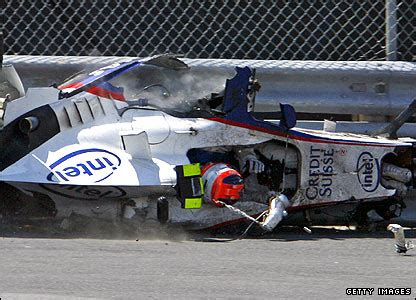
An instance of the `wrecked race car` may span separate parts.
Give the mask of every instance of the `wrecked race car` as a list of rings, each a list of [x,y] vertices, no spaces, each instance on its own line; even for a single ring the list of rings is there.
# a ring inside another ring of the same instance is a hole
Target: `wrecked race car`
[[[302,215],[294,223],[319,224],[318,215],[327,211],[338,212],[338,216],[330,220],[331,224],[366,223],[370,213],[375,213],[382,219],[394,218],[403,207],[402,199],[408,189],[413,188],[413,174],[414,140],[382,137],[385,132],[372,136],[301,129],[297,128],[295,111],[290,105],[280,104],[279,121],[258,120],[253,115],[256,93],[260,88],[253,69],[236,67],[236,76],[226,81],[224,90],[206,96],[207,90],[218,87],[218,82],[197,82],[187,74],[188,66],[175,57],[164,55],[107,66],[86,74],[78,75],[59,86],[29,89],[25,96],[8,103],[4,118],[4,126],[0,136],[0,173],[2,209],[4,214],[15,214],[22,206],[13,204],[17,191],[24,193],[28,202],[38,203],[44,215],[60,218],[75,214],[98,218],[135,220],[138,225],[155,222],[195,229],[215,228],[248,220],[271,232],[282,220],[290,223],[291,215]],[[202,94],[196,96],[195,89]]]

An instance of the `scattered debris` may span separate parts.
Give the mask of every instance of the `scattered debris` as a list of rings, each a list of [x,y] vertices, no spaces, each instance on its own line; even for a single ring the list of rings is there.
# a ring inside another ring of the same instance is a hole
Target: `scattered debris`
[[[414,245],[412,241],[406,241],[403,227],[397,224],[390,224],[387,226],[387,230],[392,231],[394,235],[396,244],[395,243],[396,252],[399,253],[405,253],[409,250],[414,248]]]

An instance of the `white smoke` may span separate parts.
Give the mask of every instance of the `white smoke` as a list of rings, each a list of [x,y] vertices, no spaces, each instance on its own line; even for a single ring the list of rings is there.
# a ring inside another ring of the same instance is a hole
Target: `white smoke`
[[[206,72],[201,72],[185,70],[177,71],[163,68],[147,67],[146,71],[140,70],[136,72],[131,72],[127,76],[123,75],[112,82],[114,85],[123,87],[125,96],[128,101],[134,101],[140,99],[147,99],[149,106],[174,110],[180,112],[186,112],[190,110],[197,104],[197,100],[214,93],[219,92],[224,88],[226,79],[231,77],[229,73],[214,74]]]

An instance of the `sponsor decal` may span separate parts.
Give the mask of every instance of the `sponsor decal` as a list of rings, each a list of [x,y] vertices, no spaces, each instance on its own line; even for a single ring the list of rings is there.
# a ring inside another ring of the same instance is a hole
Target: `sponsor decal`
[[[345,156],[347,153],[347,149],[345,148],[341,148],[336,152],[341,156]]]
[[[107,150],[95,148],[91,148],[89,149],[83,149],[72,152],[58,159],[49,165],[51,172],[47,177],[47,181],[58,182],[69,182],[74,181],[86,183],[98,183],[110,177],[121,164],[121,159],[115,154]]]
[[[312,145],[310,148],[310,153],[308,165],[308,176],[307,185],[305,196],[306,194],[307,199],[312,200],[324,198],[328,198],[332,195],[333,187],[333,178],[336,174],[334,168],[334,157],[335,149],[324,149],[317,146]]]
[[[103,199],[115,199],[124,197],[127,194],[124,190],[118,187],[106,186],[82,186],[74,185],[52,184],[44,185],[46,184],[40,184],[41,187],[47,191],[56,195],[61,196],[67,198],[78,200],[84,200],[91,201]]]
[[[357,161],[357,174],[359,182],[364,191],[369,192],[374,192],[378,188],[380,180],[380,176],[379,165],[378,160],[369,152],[364,152],[360,154],[360,155]]]

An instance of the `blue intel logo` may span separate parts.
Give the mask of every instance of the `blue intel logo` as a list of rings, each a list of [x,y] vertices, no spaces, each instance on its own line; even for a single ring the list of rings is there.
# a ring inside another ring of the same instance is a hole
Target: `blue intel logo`
[[[380,170],[378,160],[369,152],[362,152],[357,161],[357,172],[358,180],[361,185],[362,189],[367,192],[374,192],[378,188],[380,181]]]
[[[101,149],[92,148],[90,149],[85,149],[72,152],[59,159],[50,165],[49,166],[51,173],[47,176],[47,180],[55,182],[61,182],[82,181],[83,183],[92,182],[96,183],[102,181],[111,176],[121,163],[121,159],[115,154],[109,151]]]

